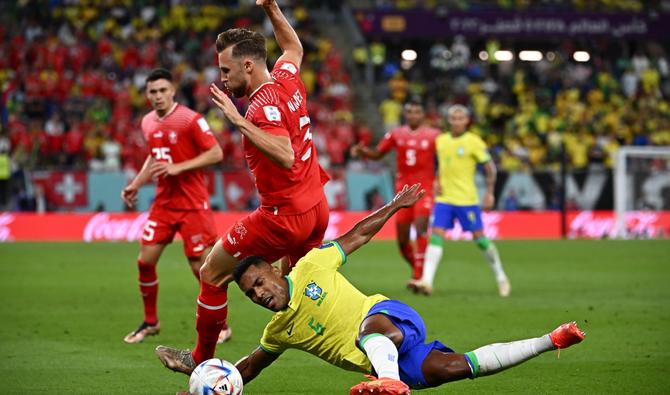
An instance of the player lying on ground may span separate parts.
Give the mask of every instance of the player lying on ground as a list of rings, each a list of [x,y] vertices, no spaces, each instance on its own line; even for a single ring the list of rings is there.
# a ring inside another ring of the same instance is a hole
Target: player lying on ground
[[[343,236],[310,252],[300,260],[288,276],[282,276],[279,270],[260,258],[250,257],[242,261],[233,274],[242,291],[255,303],[276,312],[264,331],[259,347],[236,364],[246,384],[279,357],[282,352],[290,348],[302,349],[340,368],[376,375],[378,379],[353,386],[352,392],[379,393],[406,394],[412,388],[434,387],[451,381],[493,374],[518,364],[549,350],[568,347],[583,340],[584,336],[574,322],[562,325],[550,333],[540,337],[506,343],[491,344],[463,354],[456,353],[438,341],[425,344],[426,329],[420,315],[407,305],[378,294],[370,296],[363,295],[336,270],[346,262],[346,257],[369,241],[392,215],[402,208],[411,206],[424,195],[417,184],[411,187],[405,186],[391,202],[361,221]]]

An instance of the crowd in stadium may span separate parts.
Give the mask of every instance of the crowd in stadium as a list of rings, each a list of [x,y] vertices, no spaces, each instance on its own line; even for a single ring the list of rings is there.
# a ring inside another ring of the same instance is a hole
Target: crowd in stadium
[[[245,167],[239,134],[229,128],[210,101],[208,85],[220,77],[213,46],[217,34],[225,27],[261,27],[267,33],[270,26],[263,24],[263,13],[244,2],[231,1],[235,7],[219,7],[204,2],[195,6],[175,5],[170,7],[160,1],[141,6],[131,2],[109,2],[103,7],[88,2],[60,4],[53,2],[51,7],[39,8],[16,4],[12,12],[14,18],[0,27],[0,52],[9,54],[0,58],[0,85],[2,89],[2,136],[8,140],[14,164],[24,169],[73,168],[137,171],[146,157],[146,146],[138,124],[142,116],[150,110],[143,92],[145,78],[154,67],[165,67],[172,70],[179,86],[178,100],[206,116],[224,151],[224,166],[235,168]],[[342,65],[340,55],[329,40],[319,35],[312,25],[307,7],[297,6],[288,12],[302,39],[306,54],[301,73],[311,100],[310,114],[321,130],[316,141],[325,164],[339,165],[344,162],[343,152],[353,143],[359,130],[355,127],[351,110],[350,77]],[[272,62],[279,54],[275,41],[270,40],[269,57]],[[370,132],[362,128],[363,139],[371,140]],[[18,35],[13,26],[21,26]]]
[[[522,50],[525,43],[451,37],[443,41],[413,43],[420,56],[412,67],[402,67],[399,54],[406,47],[370,38],[370,49],[383,55],[375,61],[378,80],[385,88],[379,107],[383,128],[355,118],[352,106],[356,88],[360,89],[331,40],[323,35],[310,17],[310,2],[297,2],[286,12],[299,32],[306,54],[301,73],[310,98],[310,113],[315,129],[314,137],[323,167],[335,173],[350,161],[349,148],[356,143],[373,144],[375,130],[387,130],[403,122],[400,111],[405,100],[419,96],[425,101],[429,122],[445,131],[445,112],[451,104],[465,104],[473,111],[473,130],[484,138],[501,170],[558,169],[564,146],[572,169],[581,169],[597,163],[612,168],[614,154],[620,145],[670,145],[670,71],[667,48],[655,41],[622,43],[612,40],[553,41],[543,47],[544,59],[538,62],[497,62],[493,56],[496,49]],[[159,2],[107,2],[103,7],[89,2],[48,2],[49,6],[34,7],[30,2],[3,6],[4,21],[0,30],[0,72],[0,151],[9,152],[15,169],[81,169],[135,173],[146,158],[146,146],[138,122],[149,109],[142,87],[150,69],[160,66],[172,69],[179,86],[178,100],[206,116],[224,151],[224,168],[245,168],[239,133],[229,127],[211,103],[208,86],[220,77],[212,44],[223,27],[261,27],[268,37],[272,37],[267,21],[251,2],[231,0],[218,8],[213,1],[170,5]],[[484,8],[525,9],[539,6],[526,1],[500,1],[496,3],[472,1],[439,2],[458,11]],[[354,1],[357,7],[373,6],[393,8],[434,7],[437,1]],[[607,10],[639,12],[641,1],[601,2]],[[574,62],[571,53],[584,48],[592,55],[588,62]],[[563,2],[542,1],[544,11],[564,6]],[[270,62],[279,55],[275,41],[269,40]],[[587,3],[575,0],[569,7],[573,10],[589,10]],[[352,56],[360,62],[368,61],[359,54],[356,49]],[[655,2],[646,10],[658,8],[664,2]]]

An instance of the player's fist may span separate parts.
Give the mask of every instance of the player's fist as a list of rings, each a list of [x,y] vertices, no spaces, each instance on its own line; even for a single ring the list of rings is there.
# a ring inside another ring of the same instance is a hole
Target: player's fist
[[[121,197],[124,202],[128,207],[133,208],[134,208],[135,204],[136,204],[137,200],[138,189],[132,185],[128,185],[123,189],[121,193]]]
[[[180,175],[181,171],[180,167],[176,164],[161,161],[159,162],[155,162],[150,166],[150,172],[153,177],[158,177],[173,176]]]
[[[424,189],[420,189],[421,185],[422,184],[418,183],[411,186],[405,185],[401,191],[397,193],[392,202],[395,205],[401,207],[410,207],[416,203],[425,193]]]

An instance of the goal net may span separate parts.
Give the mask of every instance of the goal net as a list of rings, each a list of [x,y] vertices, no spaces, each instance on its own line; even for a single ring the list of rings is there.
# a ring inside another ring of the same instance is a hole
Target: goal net
[[[669,215],[670,207],[670,146],[641,147],[637,146],[624,146],[619,149],[617,153],[614,177],[614,185],[615,189],[614,204],[616,220],[615,229],[615,236],[619,238],[650,238],[667,237],[670,230],[664,227],[662,217]]]

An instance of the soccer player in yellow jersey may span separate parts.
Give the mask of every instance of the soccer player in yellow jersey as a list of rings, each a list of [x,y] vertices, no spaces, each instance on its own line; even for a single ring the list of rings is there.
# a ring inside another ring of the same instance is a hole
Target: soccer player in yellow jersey
[[[265,328],[259,347],[236,364],[246,385],[285,351],[292,348],[305,351],[343,369],[376,375],[377,379],[363,382],[351,388],[351,394],[409,394],[409,388],[435,387],[447,382],[493,374],[532,358],[545,351],[567,347],[583,340],[584,335],[574,322],[562,325],[550,333],[540,337],[506,343],[491,344],[463,354],[456,353],[438,341],[425,344],[426,330],[422,317],[409,306],[379,294],[368,296],[363,294],[338,272],[338,268],[346,262],[349,255],[369,241],[399,209],[412,206],[423,194],[418,183],[411,187],[405,186],[392,201],[354,226],[350,231],[333,241],[311,251],[301,259],[287,276],[282,276],[281,271],[259,257],[247,257],[239,263],[233,275],[241,290],[255,303],[276,312]]]
[[[496,168],[482,139],[467,130],[470,119],[468,109],[461,105],[453,105],[448,112],[449,132],[439,136],[435,142],[437,154],[439,190],[433,210],[433,220],[429,245],[426,251],[422,278],[409,286],[417,291],[428,295],[432,293],[435,273],[442,255],[445,230],[454,228],[454,220],[457,219],[463,230],[472,232],[473,240],[483,252],[495,275],[500,296],[508,297],[512,287],[503,269],[497,248],[484,234],[478,195],[475,183],[475,173],[478,165],[483,165],[486,177],[486,191],[484,195],[483,207],[486,211],[494,206],[494,188],[496,176]]]

